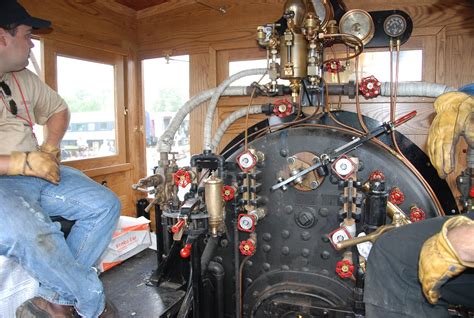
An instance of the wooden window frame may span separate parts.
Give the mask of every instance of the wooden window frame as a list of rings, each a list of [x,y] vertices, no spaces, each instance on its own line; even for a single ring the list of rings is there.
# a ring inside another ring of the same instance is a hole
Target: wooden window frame
[[[118,167],[123,166],[124,170],[128,169],[126,162],[127,158],[126,135],[126,127],[125,88],[125,56],[118,53],[59,41],[50,39],[44,39],[42,46],[42,60],[44,79],[47,84],[57,91],[58,87],[57,82],[57,57],[59,56],[87,61],[112,65],[114,70],[115,117],[117,154],[109,156],[65,161],[64,164],[84,171],[89,170],[102,170],[103,168]]]

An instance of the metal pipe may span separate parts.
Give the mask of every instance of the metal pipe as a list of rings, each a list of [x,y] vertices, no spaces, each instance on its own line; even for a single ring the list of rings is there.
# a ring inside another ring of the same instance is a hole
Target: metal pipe
[[[221,318],[219,317],[224,317],[224,308],[225,310],[224,301],[224,281],[225,271],[222,265],[219,263],[212,261],[211,260],[208,267],[208,271],[212,273],[216,281],[216,292],[215,290],[216,295],[217,315],[216,317]]]
[[[198,239],[195,239],[192,245],[191,253],[192,275],[192,279],[193,301],[193,318],[200,318],[200,311],[201,279],[201,255],[199,249]]]
[[[164,235],[162,223],[161,224],[162,212],[160,206],[157,204],[154,205],[155,209],[155,225],[156,229],[155,230],[156,241],[157,247],[156,245],[157,259],[157,264],[161,264],[163,257],[163,249],[164,245],[163,236]]]
[[[210,261],[213,256],[218,244],[218,238],[216,237],[210,237],[202,254],[201,259],[201,275],[204,275],[207,270],[209,270],[208,267]]]
[[[234,230],[234,272],[235,294],[235,308],[236,316],[234,317],[241,318],[241,308],[240,289],[241,289],[239,277],[240,277],[239,264],[240,266],[239,236],[239,231],[237,225],[238,212],[237,207],[235,213],[235,218],[233,226]]]
[[[165,254],[169,254],[172,242],[169,231],[168,230],[168,218],[162,215],[161,216],[162,232],[161,232],[163,243],[163,250]]]

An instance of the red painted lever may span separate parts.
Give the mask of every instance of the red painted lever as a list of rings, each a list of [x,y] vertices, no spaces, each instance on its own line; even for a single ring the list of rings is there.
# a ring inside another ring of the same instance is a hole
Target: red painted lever
[[[171,231],[171,232],[175,234],[179,232],[184,225],[185,223],[184,219],[180,219],[182,220],[179,220],[176,224],[172,226]]]
[[[393,123],[395,127],[396,127],[404,123],[413,118],[417,115],[417,111],[413,111],[399,118]]]

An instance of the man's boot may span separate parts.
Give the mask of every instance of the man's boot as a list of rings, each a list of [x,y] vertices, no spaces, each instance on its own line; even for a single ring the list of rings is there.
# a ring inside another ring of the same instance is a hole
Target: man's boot
[[[80,317],[77,313],[73,306],[61,305],[52,303],[42,298],[38,297],[33,298],[28,300],[18,307],[16,311],[16,317],[19,318],[76,318]]]
[[[104,310],[99,317],[100,318],[119,318],[118,311],[114,304],[111,302],[107,300],[106,301]]]

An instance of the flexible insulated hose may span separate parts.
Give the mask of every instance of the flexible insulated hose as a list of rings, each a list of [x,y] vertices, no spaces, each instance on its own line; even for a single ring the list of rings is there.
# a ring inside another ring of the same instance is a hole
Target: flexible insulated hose
[[[234,112],[225,119],[220,125],[217,130],[211,143],[211,147],[212,151],[215,151],[228,127],[238,119],[247,115],[247,109],[249,114],[255,114],[262,113],[262,105],[255,105],[248,108],[243,108],[238,110]]]
[[[157,148],[158,152],[170,152],[173,144],[174,137],[177,131],[187,115],[194,109],[204,102],[211,98],[216,91],[216,89],[211,89],[200,93],[189,100],[180,108],[173,118],[170,124],[166,130],[159,139]],[[224,96],[243,96],[248,95],[247,87],[229,87],[221,94]]]
[[[264,75],[267,71],[266,67],[261,69],[255,69],[245,70],[240,72],[233,75],[228,78],[218,86],[215,92],[212,97],[208,107],[205,119],[204,128],[204,136],[203,151],[211,150],[211,140],[212,124],[214,117],[214,115],[217,105],[219,99],[222,94],[231,83],[243,77],[254,75]]]
[[[441,84],[425,82],[399,82],[397,85],[397,90],[396,94],[399,98],[400,96],[407,97],[437,97],[447,92],[454,91],[457,89]],[[390,96],[390,82],[382,82],[381,89],[380,96]]]

